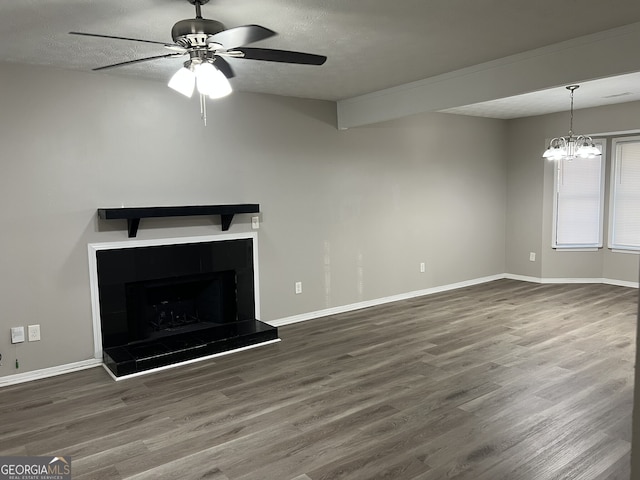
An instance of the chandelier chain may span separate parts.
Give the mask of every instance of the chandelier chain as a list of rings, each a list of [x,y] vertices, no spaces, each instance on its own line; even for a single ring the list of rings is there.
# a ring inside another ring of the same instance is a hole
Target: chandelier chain
[[[575,90],[579,88],[579,85],[570,85],[565,88],[570,91],[570,121],[569,138],[573,137],[573,129],[574,109],[574,94]]]
[[[574,106],[574,92],[575,91],[571,90],[571,97],[570,116],[570,122],[569,137],[573,136],[573,128],[574,110],[573,112]]]

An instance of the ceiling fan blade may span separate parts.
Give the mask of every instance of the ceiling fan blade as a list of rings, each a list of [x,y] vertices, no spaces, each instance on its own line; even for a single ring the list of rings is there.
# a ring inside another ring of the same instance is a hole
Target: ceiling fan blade
[[[223,45],[225,49],[230,49],[245,45],[277,35],[274,31],[258,25],[246,25],[225,30],[211,36],[206,40],[209,42],[214,42]]]
[[[292,51],[272,49],[242,47],[233,49],[244,53],[244,58],[249,59],[275,62],[310,65],[321,65],[325,63],[328,57],[324,56]]]
[[[224,74],[226,78],[234,78],[235,74],[232,68],[227,61],[219,56],[215,56],[214,62],[214,66]]]
[[[122,66],[132,64],[149,61],[162,58],[176,58],[184,55],[180,53],[172,53],[170,54],[160,55],[158,56],[148,57],[127,61],[109,65],[101,67],[93,68],[92,71],[98,71]]]
[[[102,38],[115,39],[131,41],[163,45],[164,46],[171,46],[174,44],[168,44],[165,42],[160,42],[148,40],[140,39],[125,37],[97,34],[78,32],[73,32],[73,31],[68,34],[76,35],[93,37]]]

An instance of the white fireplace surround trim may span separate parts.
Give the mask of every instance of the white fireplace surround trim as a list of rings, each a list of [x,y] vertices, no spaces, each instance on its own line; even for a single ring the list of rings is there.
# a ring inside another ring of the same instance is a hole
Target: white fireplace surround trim
[[[260,320],[259,275],[258,246],[258,239],[257,232],[244,232],[239,233],[202,236],[140,240],[135,240],[88,244],[88,255],[93,326],[94,348],[94,358],[102,362],[102,343],[100,309],[99,301],[97,267],[97,252],[103,250],[146,247],[153,246],[174,245],[196,243],[204,243],[245,239],[252,239],[253,253],[254,286],[255,306],[255,319]]]

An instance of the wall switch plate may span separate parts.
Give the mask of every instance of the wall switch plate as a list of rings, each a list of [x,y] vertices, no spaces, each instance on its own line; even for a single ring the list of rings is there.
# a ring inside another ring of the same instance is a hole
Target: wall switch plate
[[[426,268],[425,263],[426,262],[421,262],[420,265],[420,271],[421,273],[425,273]]]
[[[535,262],[536,258],[536,253],[534,252],[530,252],[529,259],[529,261],[534,262]]]
[[[22,327],[12,327],[11,330],[11,342],[12,344],[21,343],[25,341],[25,334],[24,327],[20,326]]]
[[[32,342],[35,341],[40,341],[41,338],[40,333],[40,325],[29,325],[28,328],[28,341]]]
[[[296,282],[295,285],[295,294],[301,294],[302,292],[302,282]]]
[[[253,216],[251,219],[251,223],[252,229],[259,229],[260,227],[259,217],[257,216]]]

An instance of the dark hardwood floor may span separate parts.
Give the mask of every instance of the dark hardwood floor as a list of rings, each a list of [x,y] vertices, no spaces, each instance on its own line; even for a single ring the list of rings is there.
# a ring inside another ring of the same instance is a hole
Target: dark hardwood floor
[[[281,328],[281,343],[115,383],[101,367],[0,390],[0,455],[72,455],[73,479],[178,479],[254,480],[416,479],[531,480],[574,479],[609,480],[629,478],[634,353],[638,290],[606,285],[541,285],[501,279],[490,283],[302,323]]]

